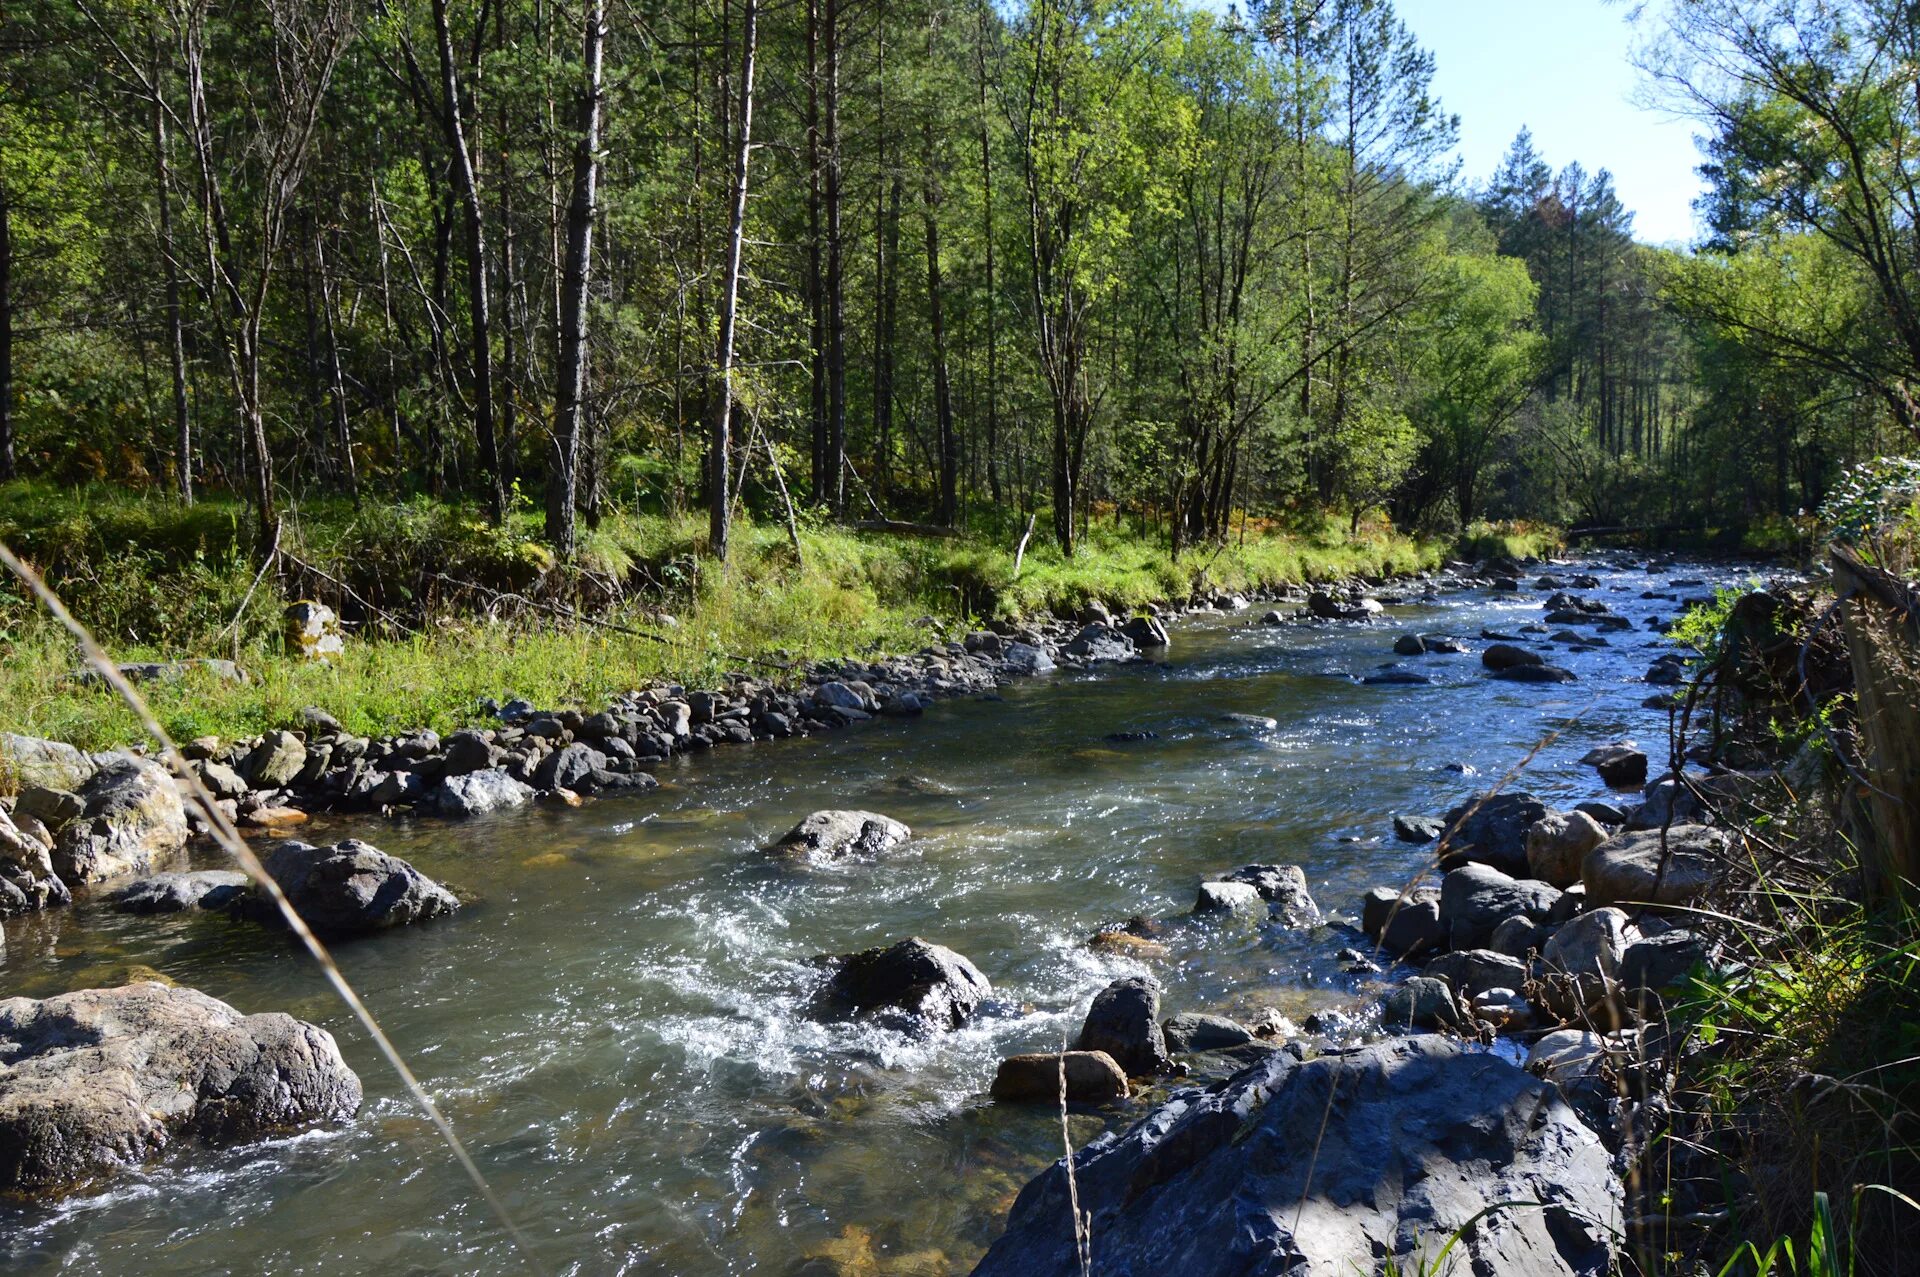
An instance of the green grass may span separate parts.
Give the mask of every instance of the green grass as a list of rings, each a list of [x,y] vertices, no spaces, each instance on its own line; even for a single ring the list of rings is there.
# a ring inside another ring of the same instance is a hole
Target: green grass
[[[253,680],[242,687],[199,676],[145,689],[163,724],[179,738],[246,736],[293,721],[305,705],[321,705],[359,734],[388,734],[428,725],[441,732],[480,719],[479,699],[520,694],[542,705],[598,706],[615,693],[658,680],[709,686],[732,669],[775,675],[788,661],[914,650],[928,641],[921,617],[959,625],[1076,608],[1095,597],[1120,610],[1209,590],[1250,590],[1357,575],[1384,576],[1432,567],[1459,551],[1446,540],[1415,540],[1374,525],[1351,537],[1333,521],[1300,530],[1271,529],[1172,559],[1161,540],[1100,519],[1071,561],[1037,534],[1015,575],[1016,527],[986,518],[955,539],[857,531],[823,523],[803,526],[798,557],[782,523],[741,523],[725,570],[704,557],[705,520],[615,513],[584,534],[580,564],[558,568],[539,539],[536,513],[520,508],[501,529],[488,527],[476,511],[421,501],[353,506],[338,500],[307,502],[286,516],[281,545],[300,562],[342,582],[380,611],[331,665],[297,663],[282,656],[276,623],[287,596],[268,580],[236,626],[231,624],[252,579],[252,531],[240,506],[216,498],[186,510],[168,498],[102,488],[73,491],[25,482],[0,486],[0,537],[40,569],[119,660],[236,656]],[[101,749],[138,739],[132,714],[106,691],[78,686],[73,643],[9,584],[0,584],[0,727]],[[1552,547],[1548,533],[1476,528],[1477,553],[1530,554]],[[498,595],[500,590],[587,612],[605,625],[577,623]],[[337,588],[309,572],[304,579],[332,599]]]

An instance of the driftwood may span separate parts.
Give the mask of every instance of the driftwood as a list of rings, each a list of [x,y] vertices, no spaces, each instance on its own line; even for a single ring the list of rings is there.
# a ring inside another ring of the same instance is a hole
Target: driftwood
[[[933,538],[952,538],[958,535],[956,529],[947,526],[888,519],[872,519],[851,522],[848,526],[857,531],[884,532]]]
[[[1920,882],[1920,608],[1908,583],[1837,545],[1829,552],[1837,591],[1845,602],[1842,624],[1855,683],[1862,799],[1871,816],[1872,846],[1863,846],[1863,868],[1869,892],[1881,897],[1910,894]]]

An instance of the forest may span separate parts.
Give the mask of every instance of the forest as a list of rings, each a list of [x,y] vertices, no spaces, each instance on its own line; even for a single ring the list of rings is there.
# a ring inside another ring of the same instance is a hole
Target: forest
[[[0,476],[241,498],[266,536],[281,506],[320,496],[462,502],[496,522],[520,512],[563,560],[610,509],[706,513],[715,555],[735,518],[1019,527],[1029,513],[1067,555],[1095,517],[1121,519],[1179,551],[1260,523],[1389,518],[1402,529],[1445,530],[1488,519],[1734,530],[1778,541],[1853,465],[1908,439],[1914,337],[1912,191],[1896,178],[1917,120],[1863,44],[1805,66],[1745,46],[1741,4],[1683,5],[1648,54],[1651,77],[1702,121],[1712,182],[1698,246],[1641,245],[1600,157],[1543,157],[1523,130],[1496,173],[1464,174],[1453,154],[1459,122],[1433,92],[1434,63],[1386,0],[1280,0],[1222,13],[1153,0],[838,0],[633,3],[32,0],[8,6],[0,43]],[[1913,41],[1914,22],[1865,4],[1817,7],[1813,20],[1891,41]]]

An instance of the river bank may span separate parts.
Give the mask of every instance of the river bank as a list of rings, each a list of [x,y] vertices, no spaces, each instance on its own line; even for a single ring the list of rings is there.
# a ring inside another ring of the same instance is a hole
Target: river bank
[[[1575,684],[1530,686],[1489,677],[1479,630],[1514,633],[1546,616],[1531,574],[1524,591],[1392,592],[1381,622],[1259,624],[1261,609],[1189,617],[1161,661],[1065,670],[931,707],[920,726],[879,718],[827,738],[669,759],[658,792],[581,809],[538,807],[463,824],[320,813],[308,828],[316,842],[360,833],[451,885],[470,904],[452,917],[341,948],[342,960],[406,1040],[439,1042],[430,1070],[493,1174],[558,1210],[552,1243],[566,1249],[612,1225],[612,1248],[645,1270],[688,1271],[727,1254],[767,1272],[832,1260],[831,1272],[892,1271],[931,1248],[955,1272],[993,1236],[1013,1189],[1058,1147],[1058,1118],[982,1102],[999,1059],[1076,1034],[1088,999],[1116,977],[1152,973],[1164,984],[1165,1011],[1316,1022],[1340,1044],[1380,988],[1340,950],[1371,948],[1351,927],[1367,887],[1410,878],[1424,853],[1392,839],[1391,816],[1442,811],[1502,774],[1548,724],[1584,711],[1526,783],[1559,809],[1605,792],[1579,760],[1589,747],[1656,725],[1641,638],[1615,631],[1607,648],[1522,634],[1578,674]],[[369,1088],[368,1113],[342,1132],[275,1151],[190,1154],[244,1208],[346,1264],[359,1254],[322,1216],[444,1218],[415,1260],[448,1263],[435,1248],[487,1229],[453,1185],[419,1182],[377,1207],[324,1167],[408,1157],[405,1110],[317,988],[267,939],[215,917],[130,918],[85,901],[11,924],[11,972],[37,997],[143,965],[251,1009],[286,1009],[334,1028]],[[997,1005],[953,1033],[921,1043],[871,1026],[816,1024],[804,1013],[807,955],[858,951],[917,932],[954,948],[992,979]],[[882,810],[913,827],[898,853],[800,872],[769,865],[763,849],[809,810],[834,803]],[[1197,886],[1245,863],[1299,862],[1334,925],[1296,928],[1228,916],[1190,919]],[[1087,938],[1136,914],[1165,920],[1151,959],[1087,948]],[[1668,580],[1634,572],[1601,590],[1640,632],[1677,602],[1637,598]],[[34,1253],[52,1257],[99,1219],[82,1203],[29,1221]],[[1126,1108],[1075,1116],[1076,1140],[1129,1123],[1169,1082],[1149,1079]],[[1397,658],[1390,649],[1408,633],[1456,633],[1470,652]],[[133,1238],[152,1193],[136,1174],[134,1195],[101,1204]],[[305,1164],[337,1186],[313,1212],[286,1193]],[[929,1185],[927,1199],[886,1191],[910,1166]],[[1365,681],[1391,661],[1433,682]],[[658,1196],[649,1204],[612,1191],[635,1176]],[[539,1113],[523,1161],[511,1132]],[[958,1216],[949,1209],[953,1166],[964,1167]]]

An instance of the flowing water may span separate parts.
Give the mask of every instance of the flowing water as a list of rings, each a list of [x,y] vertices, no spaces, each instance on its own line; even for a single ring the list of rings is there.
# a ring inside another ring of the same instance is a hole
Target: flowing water
[[[1633,736],[1663,756],[1666,715],[1642,708],[1653,632],[1610,633],[1608,648],[1553,655],[1582,681],[1545,687],[1487,680],[1475,654],[1410,659],[1436,686],[1359,686],[1403,631],[1475,634],[1539,621],[1541,593],[1466,593],[1392,610],[1387,624],[1261,627],[1250,614],[1184,620],[1165,663],[1028,679],[994,698],[941,704],[916,722],[881,721],[833,736],[721,750],[663,770],[658,794],[460,824],[317,820],[307,838],[365,837],[453,886],[469,906],[451,919],[336,946],[338,960],[443,1106],[532,1243],[534,1272],[963,1274],[993,1236],[1015,1191],[1061,1150],[1058,1112],[990,1104],[984,1095],[999,1057],[1060,1045],[1101,985],[1141,965],[1087,950],[1089,933],[1134,915],[1184,915],[1201,878],[1251,862],[1300,863],[1322,908],[1350,916],[1367,885],[1404,882],[1424,857],[1391,837],[1393,813],[1434,813],[1500,776],[1551,730],[1565,726],[1520,783],[1553,802],[1601,796],[1597,779],[1576,761],[1593,744]],[[82,1273],[515,1272],[518,1265],[500,1230],[319,977],[282,937],[215,917],[125,917],[87,902],[7,924],[0,997],[124,982],[146,967],[251,1011],[283,1010],[330,1028],[367,1087],[367,1104],[350,1126],[228,1151],[182,1148],[98,1193],[50,1206],[0,1206],[0,1255],[9,1271]],[[1336,958],[1354,932],[1176,923],[1153,970],[1166,986],[1165,1011],[1303,1014],[1367,992]],[[961,951],[994,982],[997,1003],[966,1029],[927,1043],[804,1018],[814,956],[880,945],[914,933]],[[795,869],[759,851],[812,808],[878,808],[913,826],[911,847],[880,862]],[[1657,574],[1604,568],[1598,596],[1639,623],[1676,607],[1639,596],[1678,576],[1734,584],[1741,572],[1672,566]],[[1076,1116],[1075,1144],[1140,1113]],[[1231,711],[1273,716],[1271,732],[1222,721]]]

